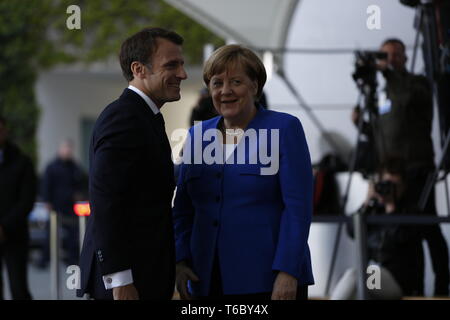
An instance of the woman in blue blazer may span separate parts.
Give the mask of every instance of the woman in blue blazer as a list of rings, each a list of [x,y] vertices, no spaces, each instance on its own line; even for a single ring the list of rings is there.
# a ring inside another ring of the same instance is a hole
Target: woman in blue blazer
[[[191,128],[184,148],[173,212],[176,242],[177,274],[177,288],[182,299],[232,297],[236,298],[295,299],[307,298],[307,286],[314,283],[308,241],[312,210],[312,171],[309,152],[301,123],[297,118],[287,114],[264,109],[256,102],[261,93],[266,80],[266,72],[259,58],[250,50],[237,45],[227,45],[216,50],[204,65],[204,80],[212,96],[215,108],[220,116],[200,123]]]

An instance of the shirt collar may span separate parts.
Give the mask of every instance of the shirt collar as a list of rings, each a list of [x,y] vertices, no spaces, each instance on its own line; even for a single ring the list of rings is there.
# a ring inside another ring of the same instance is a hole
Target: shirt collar
[[[155,115],[159,113],[160,111],[159,109],[151,99],[143,92],[137,88],[132,85],[129,85],[128,88],[129,89],[133,91],[143,98]]]

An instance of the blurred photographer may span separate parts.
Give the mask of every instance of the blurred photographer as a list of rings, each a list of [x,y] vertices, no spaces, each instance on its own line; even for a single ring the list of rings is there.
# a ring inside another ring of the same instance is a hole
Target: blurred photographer
[[[409,73],[405,67],[407,58],[403,41],[396,39],[386,39],[379,50],[387,55],[386,59],[377,59],[375,68],[383,74],[384,83],[377,95],[377,107],[375,119],[372,123],[363,123],[364,133],[373,140],[373,145],[365,150],[365,154],[358,157],[365,159],[375,156],[379,159],[402,156],[406,161],[405,166],[406,171],[405,182],[408,186],[408,191],[405,195],[405,200],[409,206],[417,206],[424,187],[429,177],[435,170],[433,146],[431,136],[433,109],[432,93],[428,81],[425,77]],[[434,295],[444,296],[449,294],[449,261],[448,248],[439,225],[431,225],[421,226],[422,234],[428,245],[430,251],[435,279]],[[437,215],[435,204],[435,193],[433,187],[424,210],[418,213]],[[352,119],[355,124],[359,123],[361,112],[357,106],[352,113]]]
[[[423,295],[424,266],[422,240],[419,227],[412,225],[367,225],[367,254],[370,266],[374,264],[380,267],[381,280],[380,289],[369,289],[369,298],[374,299],[399,299],[403,296],[414,296]],[[393,157],[382,164],[379,172],[376,176],[376,181],[372,181],[369,186],[367,200],[359,210],[367,215],[390,214],[414,214],[416,209],[410,206],[405,196],[408,188],[405,182],[404,162]],[[350,269],[344,275],[336,286],[331,296],[332,300],[352,299],[356,298],[356,282],[357,277],[355,269]],[[348,227],[349,235],[353,238],[353,226],[349,223]]]

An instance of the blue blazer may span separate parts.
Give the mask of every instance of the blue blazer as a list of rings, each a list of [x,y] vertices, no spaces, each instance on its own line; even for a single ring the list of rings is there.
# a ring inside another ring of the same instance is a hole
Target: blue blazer
[[[311,221],[313,180],[310,156],[301,123],[297,118],[287,114],[268,110],[258,107],[258,112],[249,124],[246,132],[253,130],[262,134],[258,134],[258,142],[248,143],[250,139],[244,138],[240,141],[233,155],[234,164],[208,163],[199,163],[192,160],[201,153],[216,156],[220,150],[213,148],[219,135],[209,135],[201,141],[201,136],[210,129],[216,129],[222,120],[221,116],[203,122],[191,128],[184,150],[184,161],[180,167],[173,212],[176,242],[176,261],[187,260],[201,281],[188,284],[193,295],[206,296],[209,292],[211,274],[215,253],[219,260],[224,294],[245,294],[272,291],[277,271],[284,271],[296,277],[299,285],[310,285],[314,283],[309,248],[307,243]],[[261,169],[269,167],[266,160],[258,156],[259,152],[265,152],[271,150],[279,165],[278,170],[272,174],[261,175]],[[259,142],[268,140],[267,147]],[[263,138],[266,130],[268,139]],[[278,140],[276,131],[269,129],[278,129]]]

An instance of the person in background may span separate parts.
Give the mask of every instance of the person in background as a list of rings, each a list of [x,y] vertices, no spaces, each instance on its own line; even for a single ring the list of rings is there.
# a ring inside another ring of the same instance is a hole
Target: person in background
[[[82,201],[87,200],[86,192],[87,186],[86,175],[74,159],[74,146],[72,141],[68,139],[61,142],[58,149],[57,157],[48,164],[45,170],[42,181],[41,192],[42,201],[45,202],[49,211],[55,211],[60,217],[63,234],[63,247],[65,250],[65,262],[69,265],[78,265],[79,250],[78,219],[73,210],[74,204],[78,201]],[[38,266],[42,268],[47,267],[49,260],[49,226],[47,223],[46,238],[41,259]]]
[[[409,187],[406,196],[411,205],[417,205],[429,177],[433,174],[435,169],[433,144],[431,134],[433,115],[433,105],[432,92],[426,77],[409,73],[406,68],[407,57],[404,43],[400,39],[391,38],[385,40],[379,50],[387,54],[387,59],[378,61],[377,67],[385,80],[385,85],[379,94],[378,117],[376,121],[377,130],[373,130],[368,123],[364,124],[368,131],[369,136],[373,137],[378,159],[397,157],[402,157],[406,159],[406,183]],[[439,296],[448,296],[450,279],[448,246],[440,228],[439,224],[422,226],[422,234],[427,243],[430,253],[435,278],[434,295]],[[434,185],[424,209],[420,214],[437,215],[435,204],[435,190]],[[355,109],[352,114],[352,120],[356,125],[359,121],[360,113],[359,109]],[[374,157],[370,153],[369,159]]]
[[[34,169],[31,160],[21,152],[19,148],[8,139],[8,131],[6,119],[0,115],[0,300],[3,300],[3,263],[6,264],[12,298],[15,300],[32,300],[28,285],[27,266],[28,262],[29,242],[28,217],[33,207],[36,195],[36,178]]]
[[[190,118],[190,126],[192,126],[198,121],[203,121],[208,120],[218,115],[216,110],[213,104],[212,99],[207,88],[203,88],[200,92],[199,98],[196,106],[192,110]]]
[[[367,225],[367,254],[369,261],[369,265],[376,265],[380,267],[380,287],[369,290],[369,298],[374,299],[399,299],[404,296],[420,296],[424,294],[424,257],[422,243],[421,227],[415,225]],[[413,214],[417,211],[417,207],[411,206],[406,197],[409,186],[406,184],[405,163],[401,158],[390,158],[381,164],[376,183],[370,183],[366,202],[359,210],[364,215],[390,215]],[[337,284],[331,295],[331,300],[347,300],[356,298],[356,274],[355,269],[349,269]],[[350,222],[348,229],[350,236],[354,237],[353,226]]]
[[[312,211],[312,192],[313,186],[311,160],[302,126],[298,118],[284,113],[267,110],[257,103],[266,80],[266,72],[260,59],[249,49],[236,45],[227,45],[216,50],[205,64],[203,75],[204,81],[210,92],[214,106],[219,116],[201,123],[191,128],[183,154],[173,211],[176,242],[177,276],[177,286],[181,299],[243,299],[285,300],[308,299],[308,286],[314,284],[308,240]],[[212,163],[205,161],[195,162],[196,157],[190,148],[201,138],[197,133],[216,132],[212,143],[203,143],[199,150],[205,155],[213,146],[218,158]],[[268,136],[259,138],[270,145],[272,160],[269,164],[258,161],[247,161],[265,147],[243,136],[257,130],[267,132]],[[236,158],[248,159],[241,164]],[[194,163],[189,155],[194,155]]]

